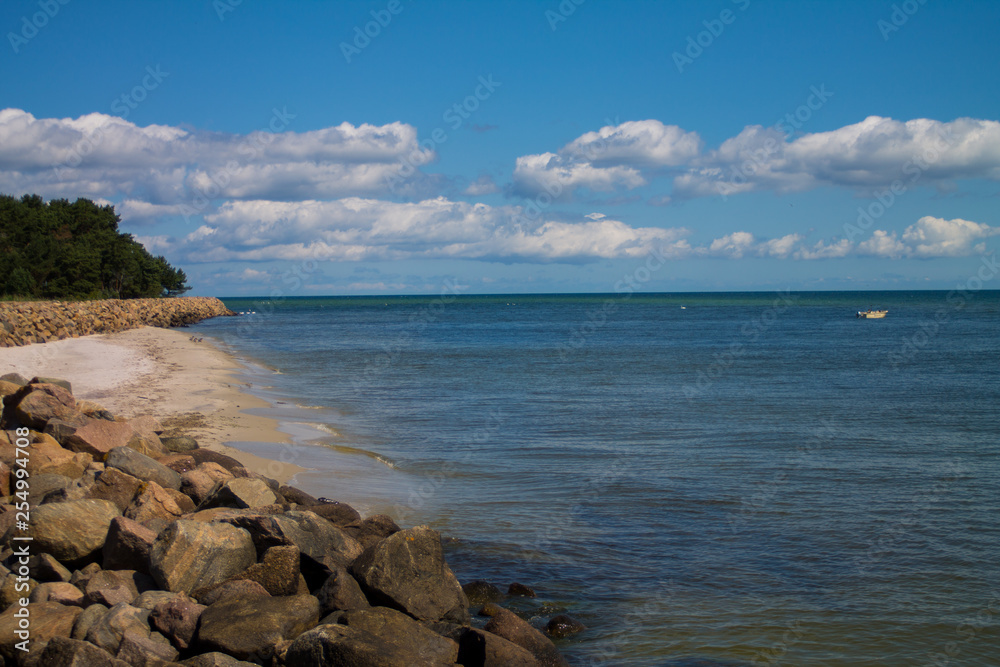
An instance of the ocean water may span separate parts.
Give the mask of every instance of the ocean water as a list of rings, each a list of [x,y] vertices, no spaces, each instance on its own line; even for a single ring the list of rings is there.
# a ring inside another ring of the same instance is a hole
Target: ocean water
[[[572,615],[589,629],[558,644],[573,665],[999,665],[1000,649],[1000,291],[677,294],[224,299],[231,308],[255,315],[209,320],[193,327],[249,362],[242,381],[274,404],[272,410],[301,444],[259,452],[311,467],[297,481],[306,491],[352,503],[364,512],[385,512],[405,526],[429,524],[446,534],[449,561],[460,580],[486,579],[504,587],[514,580],[535,588],[538,598],[512,600],[512,606],[539,626],[557,612]],[[855,311],[872,306],[890,309],[885,320],[856,320]]]

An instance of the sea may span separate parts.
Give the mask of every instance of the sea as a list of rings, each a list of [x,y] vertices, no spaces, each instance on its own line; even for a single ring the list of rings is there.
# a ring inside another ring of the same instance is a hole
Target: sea
[[[537,593],[505,603],[539,628],[557,613],[569,615],[587,628],[556,643],[572,665],[698,666],[719,665],[925,666],[1000,665],[1000,293],[977,285],[951,291],[385,296],[222,299],[244,316],[209,319],[191,328],[239,358],[244,367],[235,381],[266,400],[294,444],[237,443],[244,449],[309,468],[294,481],[307,492],[352,504],[364,514],[385,513],[404,527],[427,524],[443,533],[448,562],[461,582],[523,583]],[[858,319],[857,311],[887,308],[885,319]]]

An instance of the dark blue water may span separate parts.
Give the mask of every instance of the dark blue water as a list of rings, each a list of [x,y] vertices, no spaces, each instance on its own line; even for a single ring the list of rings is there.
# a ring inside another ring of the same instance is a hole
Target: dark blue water
[[[1000,298],[1000,291],[979,291],[949,298],[946,292],[786,293],[719,294],[310,298],[270,301],[226,299],[227,306],[257,315],[209,320],[197,328],[270,370],[250,373],[255,389],[273,400],[320,409],[281,408],[286,419],[323,423],[330,435],[318,441],[333,457],[297,482],[310,491],[391,515],[404,525],[430,524],[452,537],[448,558],[459,578],[529,583],[540,596],[515,605],[538,624],[556,613],[570,613],[590,629],[559,645],[575,664],[680,665],[708,659],[729,665],[1000,665]],[[853,313],[870,305],[890,309],[885,320],[857,320]]]

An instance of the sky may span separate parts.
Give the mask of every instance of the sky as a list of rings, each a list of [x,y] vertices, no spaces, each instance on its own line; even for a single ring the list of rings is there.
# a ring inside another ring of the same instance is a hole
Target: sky
[[[187,273],[194,295],[298,296],[384,294],[738,291],[859,289],[954,289],[996,261],[1000,224],[1000,2],[931,0],[630,2],[589,0],[477,2],[398,0],[320,2],[3,0],[0,11],[0,193],[98,201],[116,207],[122,229]]]

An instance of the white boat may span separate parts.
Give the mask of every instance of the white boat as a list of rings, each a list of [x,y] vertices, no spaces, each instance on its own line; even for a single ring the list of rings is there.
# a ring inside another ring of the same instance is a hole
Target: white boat
[[[866,311],[858,311],[856,316],[857,318],[872,319],[876,319],[885,318],[887,314],[888,310],[874,310],[870,309]]]

